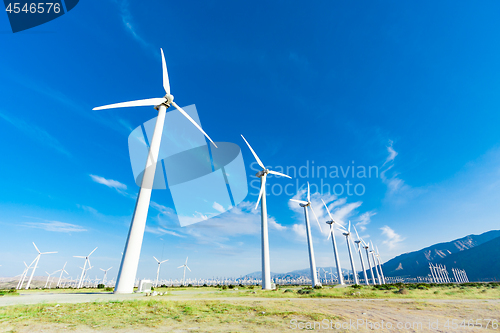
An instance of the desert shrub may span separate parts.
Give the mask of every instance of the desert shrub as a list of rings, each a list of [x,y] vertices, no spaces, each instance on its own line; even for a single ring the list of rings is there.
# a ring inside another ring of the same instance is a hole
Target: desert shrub
[[[113,287],[107,287],[103,290],[108,291],[113,291]]]
[[[231,284],[227,287],[230,289],[234,289],[235,286]]]
[[[287,289],[283,292],[286,293],[291,293],[289,292],[293,293],[293,290],[291,289]]]
[[[357,284],[355,284],[351,286],[352,288],[357,289],[362,289],[362,286]]]
[[[240,283],[239,286],[241,288],[245,288],[245,285],[244,285]]]
[[[316,289],[321,289],[324,288],[320,285],[317,285],[313,288]]]
[[[247,287],[250,289],[254,289],[254,287],[255,286],[251,285]]]
[[[102,284],[98,284],[97,288],[100,289],[106,288],[105,287],[105,285],[101,283]]]
[[[222,286],[222,290],[227,290],[228,288],[228,286],[224,285]]]
[[[188,287],[193,287],[193,285],[192,284],[188,284]]]
[[[205,283],[204,285],[203,283],[203,287],[207,287],[209,286]]]
[[[398,290],[397,293],[400,294],[406,295],[410,293],[409,292],[408,289],[404,288],[402,288]]]
[[[303,288],[299,290],[298,289],[298,294],[304,295],[305,294],[310,294],[314,293],[314,289],[313,291],[311,287],[305,287],[307,288]]]

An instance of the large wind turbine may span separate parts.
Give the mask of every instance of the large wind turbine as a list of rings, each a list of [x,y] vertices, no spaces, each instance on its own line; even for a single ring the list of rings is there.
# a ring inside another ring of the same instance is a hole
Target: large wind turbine
[[[310,207],[313,214],[321,231],[321,227],[318,219],[311,205],[310,196],[310,187],[308,183],[307,201],[295,200],[294,198],[289,200],[299,203],[299,206],[304,208],[305,220],[308,245],[309,253],[310,265],[311,273],[312,287],[319,285],[316,273],[316,266],[314,254],[312,238],[311,233],[309,220],[308,211],[307,207]]]
[[[154,98],[113,104],[95,108],[92,110],[98,110],[116,108],[142,106],[153,106],[158,110],[158,114],[147,160],[136,205],[133,216],[120,267],[114,292],[117,293],[132,293],[137,272],[140,255],[147,217],[153,185],[163,129],[166,111],[170,106],[174,106],[181,113],[217,147],[213,141],[193,119],[180,107],[173,101],[174,97],[170,92],[170,87],[166,62],[161,48],[163,77],[163,85],[166,95],[161,98]]]
[[[357,245],[358,247],[358,251],[360,258],[361,263],[365,281],[366,286],[367,285],[369,285],[369,283],[368,279],[364,262],[362,254],[361,245],[361,240],[354,225],[355,234],[356,232],[357,239],[358,240],[354,241]]]
[[[352,256],[351,245],[349,240],[351,237],[350,226],[351,228],[351,223],[349,220],[348,230],[342,234],[346,237],[346,241],[348,249],[351,266],[355,284],[358,285],[359,283],[355,266],[354,261]]]
[[[369,246],[362,238],[361,240],[363,244],[363,248],[365,249],[366,253],[366,255],[370,271],[372,281],[373,285],[376,285],[377,283],[375,279],[375,278],[372,267],[371,262],[369,255]]]
[[[85,259],[85,262],[83,267],[82,270],[81,276],[77,287],[78,289],[82,287],[83,279],[84,279],[84,275],[86,275],[86,266],[88,262],[90,267],[90,263],[89,259],[90,255],[94,253],[95,250],[96,252],[97,247],[87,256],[73,256],[76,258],[81,258]]]
[[[326,223],[330,225],[330,229],[328,237],[328,239],[331,235],[333,246],[334,254],[338,276],[338,281],[340,285],[344,285],[345,284],[343,278],[338,252],[336,241],[334,233],[334,229],[333,225],[335,224],[339,226],[345,230],[345,228],[334,220],[326,204],[322,198],[322,201],[331,220],[326,222]]]
[[[187,256],[185,264],[178,267],[179,268],[180,268],[184,267],[183,280],[182,286],[183,285],[185,284],[185,278],[186,268],[191,272],[190,268],[187,265],[188,258]]]
[[[160,261],[155,257],[153,255],[153,257],[157,262],[158,266],[157,270],[156,279],[155,287],[159,286],[158,285],[158,282],[160,270],[161,264],[168,261],[168,259],[166,260]]]
[[[380,259],[380,257],[378,247],[375,247],[376,251],[377,251],[375,255],[377,259],[379,267],[382,280],[383,284],[386,284],[385,277],[383,273],[382,266]]]
[[[379,285],[382,285],[382,281],[380,276],[377,263],[375,257],[375,250],[372,242],[370,241],[372,251],[371,249],[370,253],[372,254],[372,257],[377,278]]]
[[[266,197],[266,181],[268,173],[285,177],[292,179],[291,177],[282,173],[267,169],[257,155],[245,138],[241,135],[248,146],[257,162],[262,169],[255,175],[261,179],[261,186],[259,196],[255,208],[255,210],[258,206],[260,200],[261,202],[261,235],[262,257],[262,289],[267,290],[271,290],[272,288],[271,284],[270,267],[268,232],[267,212]]]
[[[41,253],[37,247],[36,246],[34,242],[33,243],[33,244],[38,253],[37,257],[35,258],[35,262],[32,272],[25,289],[29,289],[31,282],[38,264],[41,255],[46,254],[53,254],[58,252],[47,252]]]

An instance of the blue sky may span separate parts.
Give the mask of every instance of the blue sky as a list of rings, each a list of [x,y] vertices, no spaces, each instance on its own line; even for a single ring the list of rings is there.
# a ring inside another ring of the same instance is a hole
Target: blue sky
[[[160,46],[165,52],[173,93],[179,106],[196,105],[204,129],[216,141],[234,142],[242,148],[249,181],[254,180],[253,158],[239,135],[244,134],[265,164],[273,167],[328,166],[377,166],[379,177],[323,179],[331,185],[348,181],[364,185],[364,195],[323,195],[340,221],[357,223],[360,234],[378,245],[383,260],[433,244],[498,228],[500,189],[500,122],[499,2],[491,1],[474,4],[464,1],[423,2],[413,3],[394,1],[363,3],[275,1],[243,4],[231,2],[157,2],[148,5],[137,1],[82,2],[69,13],[50,23],[12,35],[6,14],[0,15],[1,42],[0,169],[4,177],[0,192],[0,225],[3,237],[0,247],[0,277],[21,274],[24,261],[31,262],[36,254],[32,241],[43,251],[60,251],[41,259],[38,275],[61,268],[67,260],[69,275],[76,276],[81,262],[72,255],[86,255],[95,247],[92,276],[102,274],[97,268],[114,267],[107,276],[116,276],[138,190],[133,177],[126,141],[130,131],[156,115],[153,108],[133,108],[95,112],[92,107],[123,101],[162,96]],[[260,215],[252,207],[257,199],[253,187],[241,205],[211,221],[185,229],[178,226],[169,190],[154,190],[137,277],[152,277],[157,267],[152,256],[170,260],[162,269],[162,278],[181,278],[182,270],[178,268],[188,255],[193,277],[237,276],[260,270]],[[296,195],[269,196],[271,268],[275,273],[308,267],[308,259],[302,211],[287,201]],[[318,266],[333,266],[331,244],[313,223],[313,237]],[[324,226],[325,212],[319,204],[320,194],[314,194],[313,203]],[[299,178],[299,184],[320,184],[321,178]],[[343,267],[348,265],[345,242],[340,243]],[[269,183],[284,186],[290,181],[270,177]]]

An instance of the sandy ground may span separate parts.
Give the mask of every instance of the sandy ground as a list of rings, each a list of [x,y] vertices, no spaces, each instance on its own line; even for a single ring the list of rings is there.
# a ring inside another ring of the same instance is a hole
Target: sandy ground
[[[190,294],[179,294],[165,297],[156,296],[166,301],[173,302],[194,302],[206,300],[235,304],[288,309],[298,311],[320,312],[324,317],[317,319],[316,324],[309,319],[309,328],[306,320],[300,317],[276,318],[272,322],[236,323],[201,323],[191,319],[182,321],[166,320],[160,327],[137,327],[126,329],[79,327],[69,327],[64,324],[51,324],[31,323],[27,326],[9,327],[0,323],[0,332],[76,332],[81,333],[102,332],[117,333],[140,332],[267,332],[302,331],[308,328],[315,331],[360,332],[500,332],[500,326],[496,330],[490,325],[489,329],[484,328],[485,319],[494,319],[500,322],[500,300],[420,300],[398,299],[342,299],[320,298],[293,298],[281,299],[254,297],[234,298],[230,297],[216,298]],[[0,307],[16,304],[53,303],[70,303],[135,299],[144,299],[145,295],[81,294],[45,294],[28,294],[15,297],[0,297]],[[475,325],[477,320],[482,320],[483,328],[474,325],[467,327],[473,321]],[[464,319],[467,323],[466,327],[459,327]],[[453,328],[453,319],[457,320],[457,327]]]

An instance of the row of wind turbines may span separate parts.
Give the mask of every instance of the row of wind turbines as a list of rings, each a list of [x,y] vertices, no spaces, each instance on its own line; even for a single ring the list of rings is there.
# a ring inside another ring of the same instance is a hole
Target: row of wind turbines
[[[241,135],[253,155],[258,164],[263,169],[255,175],[261,179],[261,186],[255,209],[261,204],[262,260],[262,289],[267,290],[274,289],[271,283],[268,232],[266,194],[266,183],[268,174],[272,174],[292,179],[288,175],[267,169],[247,140]],[[347,229],[339,223],[335,221],[326,203],[321,199],[330,218],[326,223],[330,226],[330,231],[328,235],[328,239],[332,237],[333,250],[336,266],[339,284],[345,285],[343,277],[335,236],[335,230],[339,230],[346,238],[347,247],[353,276],[354,283],[359,284],[356,267],[351,248],[352,238],[350,221]],[[371,276],[372,284],[385,284],[385,278],[383,274],[378,248],[374,251],[373,243],[371,243],[371,251],[369,245],[361,238],[354,227],[357,238],[356,242],[364,277],[365,284],[370,285],[366,270],[361,248],[365,249]],[[307,184],[307,201],[302,200],[290,199],[304,209],[305,223],[308,247],[312,286],[320,286],[316,265],[308,209],[310,209],[318,224],[320,230],[322,230],[321,225],[315,212],[312,206],[309,181]],[[374,267],[377,278],[376,280],[373,271]],[[370,253],[373,261],[373,267],[370,258]]]
[[[174,97],[171,93],[168,73],[163,50],[161,49],[163,84],[165,96],[160,98],[153,98],[112,104],[94,108],[93,110],[101,110],[127,107],[152,106],[158,111],[155,127],[151,141],[138,196],[117,279],[114,293],[132,293],[136,277],[153,186],[166,113],[167,109],[172,106],[178,111],[191,123],[217,148],[216,144],[208,135],[185,111],[174,102]],[[265,191],[266,179],[268,174],[291,178],[287,175],[266,168],[243,136],[242,136],[262,169],[257,174],[261,181],[261,187],[256,206],[261,205],[262,285],[262,289],[272,289],[271,283],[266,199]],[[310,230],[307,207],[311,207],[310,194],[308,190],[308,201],[298,201],[300,206],[304,208],[308,238],[310,263],[313,285],[317,285],[317,281],[312,240]],[[350,235],[350,226],[344,233],[348,243],[351,265],[355,275],[355,267],[349,243]],[[330,224],[337,267],[340,273],[340,264],[338,259],[332,225],[337,223],[332,220]],[[379,265],[375,264],[375,259],[373,259],[380,284],[383,280],[383,274]],[[358,251],[362,242],[364,247],[368,252],[368,245],[358,238]],[[375,256],[372,245],[372,256]],[[372,273],[372,282],[374,278]]]

